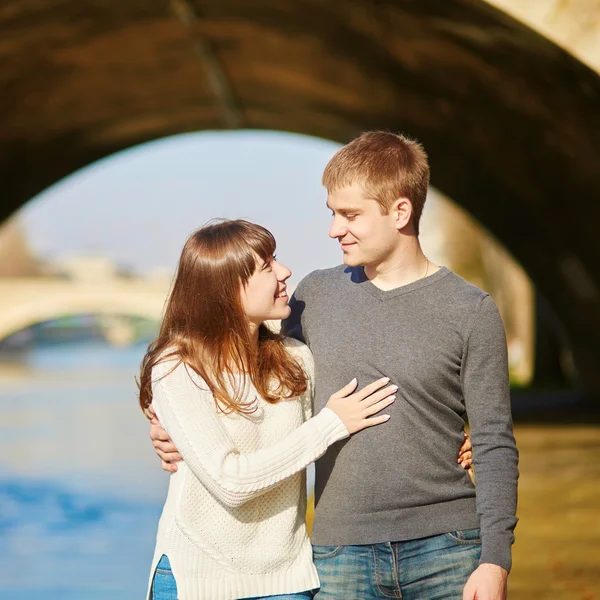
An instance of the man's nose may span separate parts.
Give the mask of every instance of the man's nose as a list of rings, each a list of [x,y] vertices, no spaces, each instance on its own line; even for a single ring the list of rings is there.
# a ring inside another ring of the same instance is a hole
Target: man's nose
[[[347,233],[347,229],[345,226],[345,224],[336,218],[334,218],[331,227],[329,231],[329,236],[333,239],[343,237]]]

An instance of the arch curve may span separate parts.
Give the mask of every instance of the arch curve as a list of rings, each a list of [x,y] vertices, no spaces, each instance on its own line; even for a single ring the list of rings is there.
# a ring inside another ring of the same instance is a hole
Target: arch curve
[[[481,0],[412,1],[386,0],[356,0],[346,3],[222,0],[134,0],[124,3],[58,0],[47,4],[14,0],[0,12],[1,50],[0,173],[3,187],[0,215],[3,219],[42,189],[91,162],[125,148],[171,134],[230,127],[284,130],[345,142],[364,129],[400,129],[422,140],[430,156],[433,184],[469,211],[509,249],[553,307],[569,335],[578,368],[589,391],[600,398],[600,246],[596,227],[600,221],[600,178],[596,175],[600,149],[600,77],[552,42]]]
[[[13,334],[30,326],[66,316],[85,314],[138,316],[159,321],[165,303],[168,286],[149,284],[141,282],[124,282],[106,283],[101,286],[59,281],[32,280],[11,280],[5,283],[0,280],[0,341]]]

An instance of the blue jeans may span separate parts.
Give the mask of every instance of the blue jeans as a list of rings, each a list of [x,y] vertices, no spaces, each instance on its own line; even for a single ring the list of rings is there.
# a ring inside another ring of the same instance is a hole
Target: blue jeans
[[[163,555],[160,560],[155,571],[152,587],[152,600],[177,600],[177,589],[175,579],[172,573],[169,560],[166,555]],[[263,597],[248,598],[243,600],[273,600],[298,600],[302,598],[312,600],[314,594],[310,591],[296,593]]]
[[[305,592],[300,592],[288,594],[267,596],[261,597],[245,598],[239,600],[296,600],[303,599],[312,600],[314,597],[314,593],[311,591],[303,591]]]
[[[314,600],[388,600],[392,599],[413,600],[462,600],[462,590],[472,572],[478,567],[481,551],[480,529],[469,529],[409,541],[381,543],[370,545],[336,546],[313,546],[313,557],[322,585]]]
[[[177,600],[177,589],[175,579],[172,573],[169,560],[166,555],[162,555],[161,559],[157,565],[153,578],[151,600]]]

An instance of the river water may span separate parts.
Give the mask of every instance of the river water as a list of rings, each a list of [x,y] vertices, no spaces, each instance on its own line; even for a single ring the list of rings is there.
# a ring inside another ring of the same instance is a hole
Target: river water
[[[168,475],[162,471],[148,439],[148,425],[137,404],[134,378],[145,349],[144,345],[117,350],[98,342],[38,346],[18,357],[0,356],[0,600],[132,600],[144,598],[158,519],[168,484]],[[517,425],[516,432],[520,455],[519,523],[514,551],[514,568],[509,582],[512,600],[600,600],[600,511],[597,498],[600,491],[600,428],[596,422],[588,425]]]
[[[10,600],[94,600],[98,599],[127,600],[142,598],[145,592],[157,523],[168,482],[168,475],[161,470],[148,438],[148,424],[137,404],[135,378],[146,345],[117,350],[100,342],[78,343],[40,346],[16,357],[3,355],[0,367],[0,583],[0,598]]]

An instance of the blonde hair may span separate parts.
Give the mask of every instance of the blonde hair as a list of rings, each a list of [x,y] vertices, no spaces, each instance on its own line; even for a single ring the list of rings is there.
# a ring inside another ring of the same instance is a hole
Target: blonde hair
[[[340,149],[328,163],[323,174],[322,182],[329,192],[355,184],[360,185],[368,198],[375,200],[380,206],[382,214],[386,214],[396,199],[403,197],[411,201],[413,226],[418,236],[419,224],[426,198],[429,183],[430,173],[427,155],[422,145],[417,141],[392,132],[376,131],[364,133]]]

